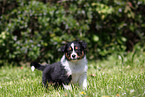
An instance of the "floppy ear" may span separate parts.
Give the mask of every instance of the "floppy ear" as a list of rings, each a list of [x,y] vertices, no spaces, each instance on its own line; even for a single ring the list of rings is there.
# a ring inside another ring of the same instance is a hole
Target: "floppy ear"
[[[87,43],[82,41],[80,41],[80,43],[85,50],[87,47]]]
[[[66,45],[65,45],[60,48],[61,50],[61,52],[65,52],[66,48]]]

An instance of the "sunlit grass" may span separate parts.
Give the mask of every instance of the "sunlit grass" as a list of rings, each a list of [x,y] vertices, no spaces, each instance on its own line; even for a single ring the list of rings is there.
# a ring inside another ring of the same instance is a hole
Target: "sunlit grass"
[[[145,96],[145,60],[145,54],[143,53],[135,54],[133,57],[133,53],[130,53],[126,55],[113,55],[108,58],[108,59],[101,61],[96,60],[92,61],[89,61],[88,66],[89,67],[88,72],[88,89],[86,90],[81,90],[78,85],[73,85],[73,90],[71,91],[66,91],[60,88],[56,89],[55,89],[50,85],[48,90],[42,87],[42,83],[41,85],[42,79],[42,72],[35,70],[33,73],[30,68],[25,66],[20,67],[4,66],[0,68],[0,97],[22,97],[26,96],[30,97],[49,97],[47,96],[56,97],[81,97],[79,96],[86,97],[97,97],[95,96],[102,97],[114,97],[118,96],[125,97],[131,97],[135,96],[137,97],[141,97]]]

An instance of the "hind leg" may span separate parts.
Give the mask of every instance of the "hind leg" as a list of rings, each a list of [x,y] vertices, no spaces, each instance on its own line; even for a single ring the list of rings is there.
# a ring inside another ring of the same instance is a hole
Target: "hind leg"
[[[43,76],[42,79],[42,85],[47,88],[48,86],[48,79],[47,78]]]
[[[48,72],[43,72],[42,81],[43,86],[47,88],[49,83],[51,84],[52,82],[51,81],[50,74],[49,76]]]
[[[43,86],[47,88],[48,87],[48,83],[51,83],[52,79],[51,81],[51,76],[49,75],[51,75],[50,70],[50,68],[51,70],[50,65],[46,67],[43,72],[42,78],[42,82]]]

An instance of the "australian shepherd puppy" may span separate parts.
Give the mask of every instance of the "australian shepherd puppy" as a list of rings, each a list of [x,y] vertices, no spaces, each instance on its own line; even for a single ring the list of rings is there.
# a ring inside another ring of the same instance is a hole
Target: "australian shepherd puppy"
[[[32,62],[31,64],[31,68],[33,72],[35,68],[39,70],[42,70],[43,72],[42,78],[42,82],[45,87],[47,87],[49,83],[53,83],[56,85],[54,86],[60,85],[64,87],[64,89],[70,90],[71,88],[70,82],[71,83],[78,83],[81,88],[83,89],[87,89],[87,71],[88,67],[87,67],[86,50],[87,44],[85,42],[79,41],[72,41],[74,42],[69,42],[65,45],[62,48],[61,46],[61,51],[64,53],[62,57],[60,62],[55,63],[48,65],[41,65],[35,62]]]

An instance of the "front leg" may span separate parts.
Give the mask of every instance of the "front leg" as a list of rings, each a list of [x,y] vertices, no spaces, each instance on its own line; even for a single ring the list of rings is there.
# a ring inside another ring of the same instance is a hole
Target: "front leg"
[[[61,78],[62,84],[64,89],[67,90],[72,90],[71,83],[70,85],[72,78],[71,74],[70,76],[64,75],[62,75]]]
[[[80,76],[79,80],[79,84],[83,90],[84,89],[87,90],[87,72],[85,72]]]

